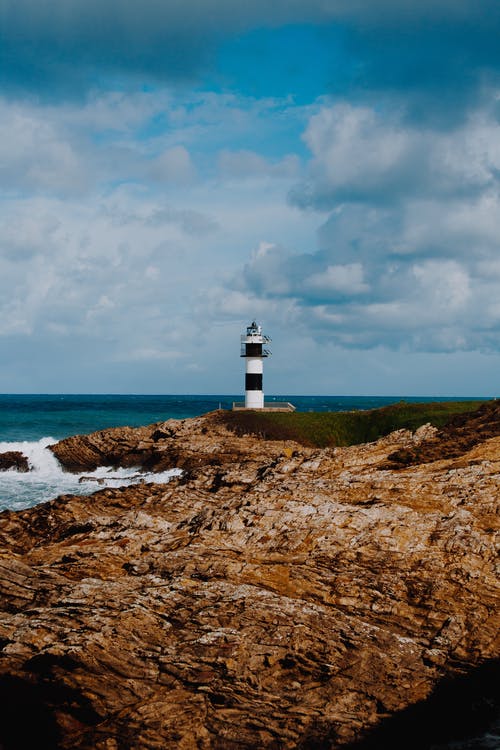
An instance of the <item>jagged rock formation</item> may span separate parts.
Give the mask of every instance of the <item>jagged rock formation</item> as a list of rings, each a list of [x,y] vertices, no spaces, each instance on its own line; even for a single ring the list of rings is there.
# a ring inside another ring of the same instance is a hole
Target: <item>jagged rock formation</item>
[[[498,530],[498,484],[500,468],[500,437],[491,437],[460,456],[395,470],[387,468],[387,456],[436,438],[431,428],[394,433],[370,445],[321,450],[231,434],[214,414],[143,428],[106,431],[60,442],[53,450],[66,467],[89,470],[99,462],[162,468],[181,466],[186,473],[169,484],[100,490],[90,497],[65,497],[19,513],[5,512],[0,517],[1,661],[0,698],[10,706],[0,729],[0,746],[10,750],[34,729],[41,746],[96,750],[190,748],[340,748],[361,737],[387,717],[427,697],[445,677],[453,677],[500,656],[496,534]],[[29,727],[21,724],[27,705],[33,718]]]
[[[450,419],[448,423],[438,431],[437,430],[424,441],[399,449],[388,456],[387,468],[396,468],[424,463],[442,459],[458,457],[478,444],[490,438],[500,435],[500,401],[496,400],[491,402],[487,402],[474,412],[458,415]]]
[[[19,472],[29,472],[29,465],[28,460],[20,451],[8,451],[6,452],[0,453],[0,471],[4,471],[14,469]]]
[[[138,428],[124,427],[104,430],[84,436],[74,436],[61,441],[50,448],[64,468],[70,471],[92,471],[103,464],[118,467],[139,467],[148,471],[162,471],[175,467],[190,471],[200,468],[203,464],[221,465],[241,457],[247,460],[250,443],[231,435],[223,424],[219,424],[216,412],[199,418],[168,421]],[[255,462],[266,458],[268,444],[261,441],[251,441]]]

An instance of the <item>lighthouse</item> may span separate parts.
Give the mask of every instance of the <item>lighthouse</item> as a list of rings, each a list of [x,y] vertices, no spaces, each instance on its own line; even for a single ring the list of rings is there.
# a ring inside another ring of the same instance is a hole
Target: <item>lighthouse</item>
[[[272,340],[267,336],[263,335],[261,326],[254,321],[246,329],[246,334],[241,334],[241,357],[244,357],[246,361],[245,382],[245,408],[250,409],[264,409],[263,379],[263,359],[271,354],[269,350],[263,348],[263,345],[268,343]]]

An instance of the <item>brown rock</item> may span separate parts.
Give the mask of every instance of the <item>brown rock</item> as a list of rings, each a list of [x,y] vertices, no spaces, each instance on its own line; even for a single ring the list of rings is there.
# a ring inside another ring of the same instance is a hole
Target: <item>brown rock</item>
[[[29,465],[28,460],[21,452],[15,451],[7,451],[9,452],[0,453],[0,471],[5,471],[10,469],[14,469],[19,472],[29,472]]]
[[[404,430],[371,444],[341,449],[315,449],[233,435],[209,416],[132,430],[107,431],[59,443],[53,451],[65,465],[90,467],[98,460],[125,465],[183,465],[186,475],[167,484],[101,490],[90,497],[66,497],[17,513],[0,515],[0,644],[0,696],[8,696],[12,707],[0,731],[1,746],[27,704],[39,746],[67,748],[207,748],[339,748],[361,738],[392,716],[429,697],[436,687],[500,656],[496,535],[498,531],[498,481],[500,470],[500,438],[490,438],[462,456],[394,471],[383,466],[388,456],[412,441]]]
[[[95,470],[98,466],[109,465],[115,467],[134,467],[151,471],[162,471],[172,468],[180,468],[191,472],[207,465],[221,466],[241,459],[247,461],[250,457],[255,465],[267,465],[268,447],[272,442],[239,437],[230,432],[220,420],[217,411],[201,417],[189,420],[173,420],[138,428],[123,427],[104,430],[87,435],[69,437],[49,447],[66,470],[78,472]],[[285,442],[279,441],[277,450],[282,452]]]
[[[421,428],[415,434],[416,439],[411,446],[398,449],[389,455],[386,464],[387,468],[396,468],[430,462],[447,458],[455,458],[465,453],[486,440],[500,435],[500,401],[495,399],[484,404],[471,414],[464,414],[455,416],[439,431],[429,425],[425,431]]]

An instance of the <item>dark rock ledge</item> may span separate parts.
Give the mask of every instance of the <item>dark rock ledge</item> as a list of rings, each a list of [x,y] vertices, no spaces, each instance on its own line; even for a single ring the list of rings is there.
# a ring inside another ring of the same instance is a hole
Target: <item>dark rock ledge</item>
[[[29,472],[29,465],[27,457],[18,451],[8,451],[6,452],[0,453],[0,471],[4,471],[14,469],[19,472]]]

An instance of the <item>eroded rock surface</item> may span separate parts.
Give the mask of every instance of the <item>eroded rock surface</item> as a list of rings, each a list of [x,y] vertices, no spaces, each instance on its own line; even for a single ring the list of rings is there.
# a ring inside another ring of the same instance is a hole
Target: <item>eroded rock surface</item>
[[[59,443],[53,450],[66,467],[89,470],[99,462],[165,468],[181,465],[187,472],[167,485],[147,485],[99,491],[90,497],[66,497],[17,513],[0,514],[1,695],[9,696],[11,710],[0,737],[6,748],[21,698],[29,703],[39,737],[50,737],[51,747],[107,750],[113,748],[339,748],[359,738],[387,717],[427,697],[444,677],[462,673],[500,655],[497,562],[500,437],[491,437],[458,457],[395,470],[386,468],[388,455],[434,438],[434,433],[398,431],[374,444],[321,450],[233,435],[209,416],[132,430],[111,430]]]
[[[454,416],[441,430],[434,430],[421,441],[414,441],[413,445],[403,446],[388,456],[387,468],[395,468],[435,461],[446,458],[456,458],[486,440],[500,435],[500,401],[494,400],[485,403],[474,412]]]
[[[71,472],[92,471],[103,465],[118,467],[136,467],[151,471],[161,471],[175,467],[189,471],[197,469],[204,465],[221,465],[239,459],[248,460],[250,452],[254,461],[265,460],[269,443],[251,439],[241,439],[229,432],[219,419],[217,413],[213,412],[203,417],[181,420],[172,420],[138,428],[124,427],[108,429],[83,436],[73,436],[59,442],[50,448],[64,468]]]

